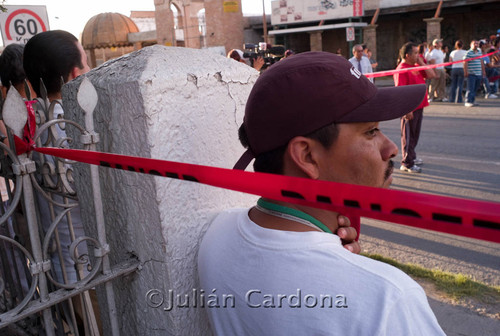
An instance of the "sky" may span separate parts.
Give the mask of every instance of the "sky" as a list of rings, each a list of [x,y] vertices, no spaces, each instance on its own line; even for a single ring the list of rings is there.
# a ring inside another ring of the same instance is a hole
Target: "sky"
[[[129,16],[132,10],[154,10],[154,0],[82,0],[78,1],[72,0],[7,0],[2,4],[7,5],[46,5],[49,22],[49,26],[51,30],[60,29],[68,31],[79,38],[80,34],[83,30],[86,23],[92,16],[106,12],[117,12]],[[257,15],[262,14],[262,0],[241,0],[243,13],[246,15],[255,14]],[[270,7],[271,0],[264,0],[266,7],[266,14],[270,15],[271,5]],[[4,45],[2,40],[1,45]]]

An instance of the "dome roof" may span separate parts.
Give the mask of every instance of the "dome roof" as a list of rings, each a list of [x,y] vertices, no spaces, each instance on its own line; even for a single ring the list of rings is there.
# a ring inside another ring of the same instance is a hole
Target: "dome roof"
[[[82,46],[86,49],[127,46],[132,45],[127,38],[128,33],[139,32],[138,28],[134,22],[127,16],[117,13],[102,13],[92,17],[86,24],[82,36]]]

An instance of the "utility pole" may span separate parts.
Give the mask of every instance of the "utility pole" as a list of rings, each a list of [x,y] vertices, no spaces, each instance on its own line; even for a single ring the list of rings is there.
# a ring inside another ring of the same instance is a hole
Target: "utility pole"
[[[268,41],[267,24],[265,9],[265,4],[264,0],[262,0],[263,12],[263,35],[264,41],[267,45]]]

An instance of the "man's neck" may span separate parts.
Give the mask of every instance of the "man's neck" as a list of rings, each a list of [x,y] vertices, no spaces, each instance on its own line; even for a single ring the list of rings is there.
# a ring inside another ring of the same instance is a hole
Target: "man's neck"
[[[57,92],[57,93],[48,94],[48,98],[51,103],[53,100],[62,99],[62,95],[61,92]]]
[[[274,216],[263,212],[254,207],[250,210],[249,215],[250,219],[258,225],[265,228],[286,231],[302,232],[311,231],[316,231],[315,229],[305,224],[290,219]],[[298,205],[276,201],[269,201],[272,203],[276,204],[300,211],[314,218],[320,222],[333,232],[335,233],[338,227],[337,218],[338,214],[334,212]]]

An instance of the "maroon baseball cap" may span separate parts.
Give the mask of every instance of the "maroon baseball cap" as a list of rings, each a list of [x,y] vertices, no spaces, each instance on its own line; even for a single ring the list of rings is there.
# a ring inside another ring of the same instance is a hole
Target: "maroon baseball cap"
[[[393,87],[378,88],[357,70],[351,63],[341,56],[326,52],[307,52],[291,56],[274,64],[259,77],[252,89],[247,101],[243,124],[248,140],[249,147],[236,164],[234,169],[245,169],[254,157],[285,145],[294,137],[306,135],[332,123],[376,122],[399,118],[417,108],[424,99],[426,88],[425,84]]]

